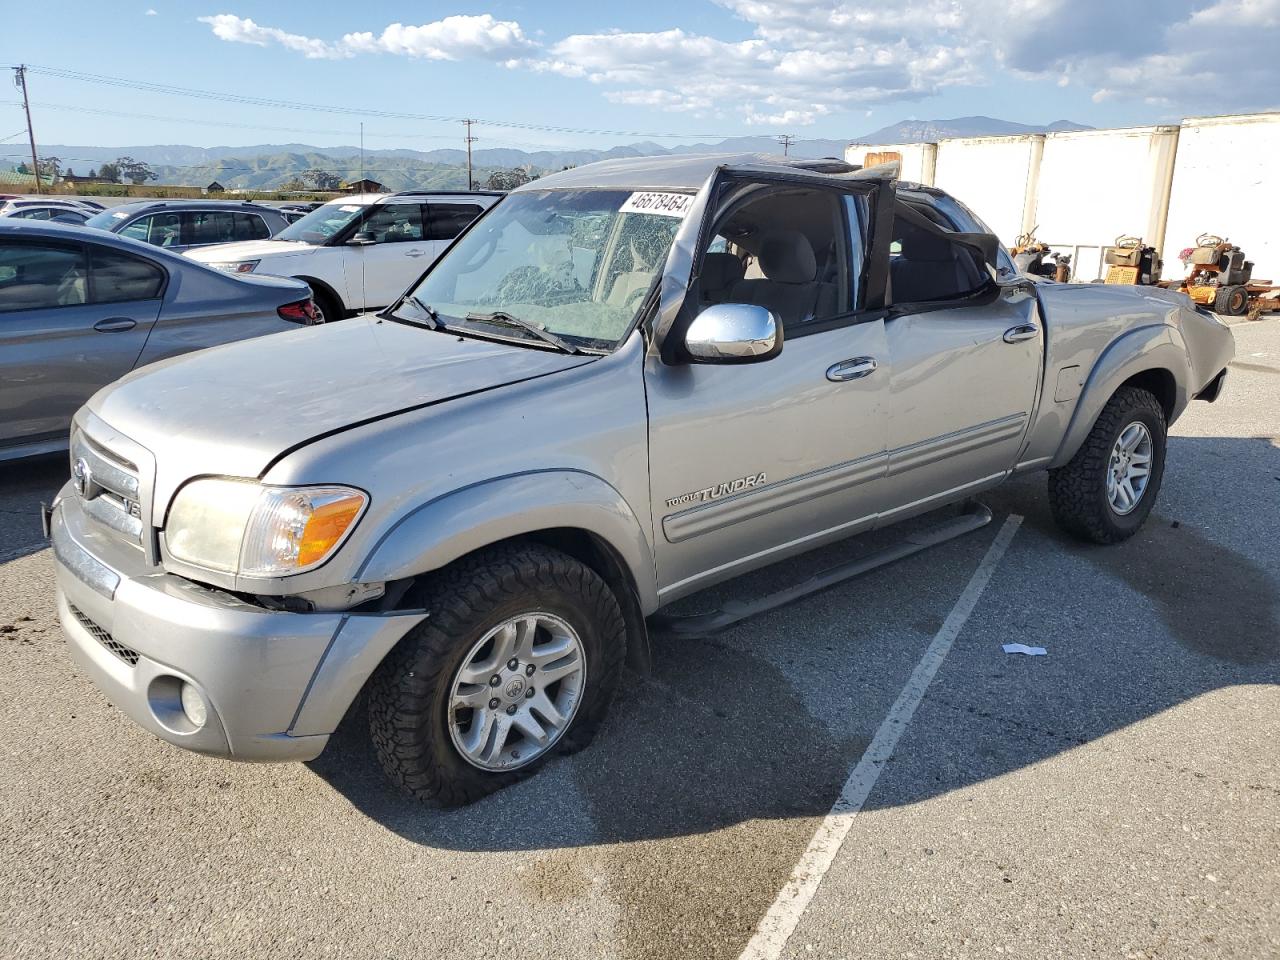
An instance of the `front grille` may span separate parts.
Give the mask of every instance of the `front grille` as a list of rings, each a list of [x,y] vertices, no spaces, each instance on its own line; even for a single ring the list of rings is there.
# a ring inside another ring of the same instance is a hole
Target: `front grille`
[[[110,633],[103,629],[74,605],[68,604],[70,611],[80,625],[102,645],[119,659],[130,666],[136,666],[140,658],[140,654],[123,644],[115,640]]]
[[[141,546],[143,529],[139,491],[139,473],[137,465],[127,458],[113,452],[81,431],[77,431],[71,441],[72,479],[87,515],[132,543]]]

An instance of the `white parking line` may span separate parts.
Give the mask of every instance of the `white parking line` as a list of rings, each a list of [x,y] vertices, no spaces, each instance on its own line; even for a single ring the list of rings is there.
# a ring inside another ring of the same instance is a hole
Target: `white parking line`
[[[939,629],[844,786],[833,807],[815,833],[787,882],[762,920],[740,956],[740,960],[778,960],[831,865],[853,823],[941,665],[974,608],[1023,519],[1019,515],[1009,515],[949,615]]]

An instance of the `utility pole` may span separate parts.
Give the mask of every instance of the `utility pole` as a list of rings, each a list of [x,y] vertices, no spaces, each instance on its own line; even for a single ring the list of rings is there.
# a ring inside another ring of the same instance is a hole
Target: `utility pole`
[[[779,135],[776,139],[781,142],[784,148],[784,156],[789,155],[789,147],[796,139],[796,137],[792,135]]]
[[[360,122],[360,178],[362,182],[365,178],[364,159],[364,141],[363,122]]]
[[[26,81],[26,65],[20,65],[13,68],[15,72],[15,85],[21,89],[23,96],[23,101],[33,165],[33,172],[35,180],[35,192],[38,196],[41,192],[39,164],[31,117]]]
[[[474,185],[472,161],[472,144],[477,138],[471,135],[471,131],[472,125],[478,121],[471,119],[465,119],[462,121],[465,126],[465,139],[467,154],[467,162],[468,190],[474,190]]]

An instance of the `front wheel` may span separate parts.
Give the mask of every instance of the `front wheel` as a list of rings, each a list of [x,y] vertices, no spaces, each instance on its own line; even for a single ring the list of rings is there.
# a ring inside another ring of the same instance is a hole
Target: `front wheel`
[[[619,604],[609,587],[589,567],[560,552],[533,543],[492,548],[465,559],[437,575],[428,590],[429,618],[407,635],[377,671],[370,684],[369,726],[379,760],[389,777],[413,798],[437,807],[469,803],[531,772],[555,754],[585,747],[602,721],[620,676],[625,650],[625,627]]]
[[[1164,412],[1156,398],[1149,391],[1127,386],[1118,391],[1105,406],[1084,443],[1069,463],[1049,472],[1049,494],[1052,511],[1058,525],[1075,537],[1101,544],[1119,543],[1134,534],[1152,510],[1163,475],[1167,439]]]
[[[343,318],[344,314],[333,296],[321,289],[312,286],[312,299],[315,306],[317,315],[314,324],[320,324],[334,322]]]

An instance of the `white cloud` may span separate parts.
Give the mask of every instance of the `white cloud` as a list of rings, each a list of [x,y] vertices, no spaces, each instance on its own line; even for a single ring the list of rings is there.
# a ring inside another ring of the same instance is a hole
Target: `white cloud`
[[[836,112],[922,100],[950,87],[1044,79],[1063,88],[1077,87],[1098,102],[1113,100],[1202,112],[1275,107],[1280,91],[1280,0],[1163,0],[1158,11],[1145,4],[1117,4],[1112,0],[902,0],[894,5],[864,0],[712,0],[750,27],[749,39],[725,39],[674,28],[649,31],[610,31],[544,39],[541,29],[528,34],[519,23],[486,14],[448,17],[416,26],[394,23],[376,32],[352,32],[336,40],[317,39],[226,13],[202,18],[223,41],[283,46],[311,58],[344,58],[367,54],[399,55],[432,60],[482,59],[508,66],[588,81],[613,104],[741,120],[758,126],[799,127]]]
[[[148,8],[145,12],[144,16],[156,16],[158,15],[157,11],[153,8]]]
[[[350,33],[333,42],[296,34],[274,27],[260,26],[252,20],[228,13],[197,18],[212,27],[214,35],[223,40],[265,46],[275,43],[314,59],[337,59],[354,57],[359,54],[386,53],[436,60],[456,60],[474,58],[508,61],[533,51],[536,45],[525,36],[519,24],[513,21],[500,21],[488,14],[473,16],[449,16],[441,20],[415,26],[393,23],[376,35],[371,32]]]

